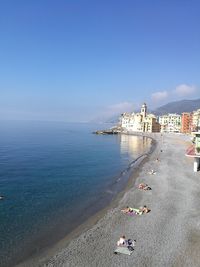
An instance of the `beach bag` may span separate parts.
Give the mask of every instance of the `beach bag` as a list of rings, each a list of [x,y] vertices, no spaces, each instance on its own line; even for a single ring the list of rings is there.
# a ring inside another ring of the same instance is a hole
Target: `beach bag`
[[[133,247],[129,245],[128,247],[127,245],[127,247],[129,251],[133,251],[135,249]]]
[[[131,239],[128,239],[127,242],[130,247],[133,243]]]

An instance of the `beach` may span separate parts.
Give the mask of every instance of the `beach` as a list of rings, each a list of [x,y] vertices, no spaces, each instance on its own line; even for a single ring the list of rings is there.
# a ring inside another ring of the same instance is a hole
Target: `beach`
[[[157,141],[157,145],[155,149],[141,164],[138,170],[134,172],[132,177],[125,191],[121,193],[117,200],[103,213],[90,220],[90,227],[83,227],[82,229],[88,229],[82,232],[80,228],[71,238],[69,243],[69,238],[64,239],[55,246],[41,256],[18,265],[19,266],[44,266],[49,267],[74,266],[78,267],[87,266],[199,266],[200,258],[199,252],[200,244],[200,213],[199,209],[200,197],[200,173],[193,173],[193,160],[186,157],[185,152],[190,143],[188,136],[177,134],[162,134],[158,133],[149,135]],[[136,240],[136,245],[131,256],[119,254],[115,255],[114,252],[117,241],[121,235],[125,235],[127,239]],[[145,205],[152,210],[149,213],[139,216],[128,216],[120,211],[127,206],[137,208]],[[153,189],[149,191],[138,190],[137,185],[142,182],[146,183]],[[157,173],[150,176],[149,171],[153,169]],[[159,161],[155,160],[159,157]]]

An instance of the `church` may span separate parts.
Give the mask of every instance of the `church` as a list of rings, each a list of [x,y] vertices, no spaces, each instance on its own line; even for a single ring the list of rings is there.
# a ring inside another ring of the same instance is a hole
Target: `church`
[[[120,126],[121,126],[123,130],[133,132],[160,132],[160,125],[157,121],[156,116],[152,114],[147,114],[147,107],[146,103],[144,103],[141,108],[141,109],[140,113],[123,113],[120,117]]]

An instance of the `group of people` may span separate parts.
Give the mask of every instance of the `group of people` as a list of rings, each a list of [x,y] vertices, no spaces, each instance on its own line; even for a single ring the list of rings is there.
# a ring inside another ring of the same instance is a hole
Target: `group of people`
[[[127,214],[131,214],[142,215],[142,214],[150,212],[150,208],[149,210],[145,204],[144,206],[139,208],[140,209],[132,208],[128,206],[120,211],[124,212],[123,213]]]
[[[137,209],[138,208],[133,208],[128,206],[120,211],[124,212],[123,213],[131,215],[133,214],[134,216],[134,214],[137,215],[142,215],[142,214],[150,212],[150,209],[146,207],[148,206],[145,205],[144,206]],[[151,186],[150,188],[147,184],[143,183],[141,183],[138,185],[138,189],[145,190],[145,191],[147,190],[151,190]]]
[[[121,210],[123,213],[130,215],[140,215],[143,213],[139,211],[139,209],[132,208],[127,206],[127,207]]]
[[[124,235],[122,236],[121,236],[119,240],[117,242],[117,246],[134,246],[136,242],[136,240],[133,240],[133,241],[130,239],[126,239],[125,235]]]
[[[129,214],[136,214],[141,215],[145,213],[147,213],[151,211],[150,208],[149,210],[145,204],[144,206],[139,208],[139,209],[132,208],[128,206],[120,211],[124,212],[122,213]],[[125,236],[124,235],[120,237],[120,238],[117,242],[117,246],[129,246],[129,240],[131,239],[126,240]],[[151,187],[144,183],[140,183],[138,186],[138,189],[145,190],[151,190]],[[152,170],[148,173],[151,174],[155,174],[157,173],[153,170]],[[133,246],[134,246],[136,241],[134,240]],[[158,162],[159,160],[157,157],[156,161]]]

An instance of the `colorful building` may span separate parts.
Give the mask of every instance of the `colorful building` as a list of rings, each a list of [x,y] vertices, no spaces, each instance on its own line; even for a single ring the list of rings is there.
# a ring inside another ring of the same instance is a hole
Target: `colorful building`
[[[141,112],[139,113],[123,113],[120,118],[120,124],[123,129],[127,131],[136,132],[160,132],[160,125],[157,121],[156,117],[152,114],[147,114],[147,105],[144,103],[141,108]]]
[[[181,125],[181,132],[184,133],[189,133],[191,132],[192,122],[192,113],[188,112],[184,112],[183,114],[182,112]]]
[[[150,114],[147,116],[146,116],[143,122],[143,132],[160,132],[161,128],[160,124],[157,122],[157,118],[154,116],[156,115]]]
[[[174,113],[175,114],[170,114],[159,116],[159,122],[161,126],[161,132],[177,132],[177,133],[181,131],[181,115]]]
[[[196,131],[200,130],[200,109],[199,109],[195,111],[193,111],[192,116],[191,129],[192,131]]]

